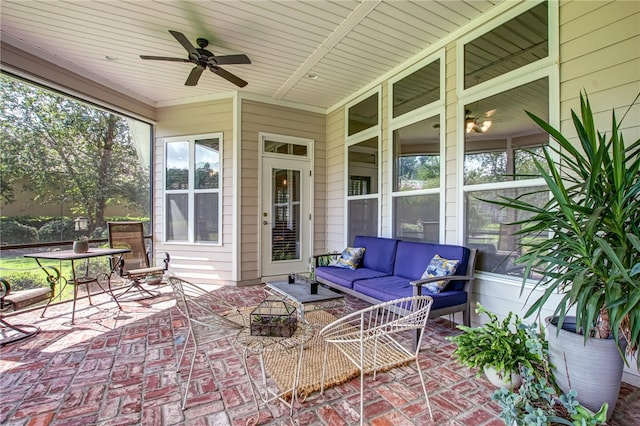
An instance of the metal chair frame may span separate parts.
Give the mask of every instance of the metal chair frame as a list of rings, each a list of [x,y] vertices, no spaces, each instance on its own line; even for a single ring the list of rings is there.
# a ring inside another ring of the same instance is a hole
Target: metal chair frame
[[[334,345],[360,370],[360,424],[364,425],[364,375],[373,374],[374,381],[378,371],[393,368],[411,361],[415,361],[431,420],[433,418],[425,383],[418,357],[424,328],[428,319],[433,300],[430,296],[412,296],[374,305],[345,316],[324,327],[319,334],[326,343],[323,366],[321,392],[323,394],[329,344]],[[419,331],[415,347],[412,337]]]
[[[168,281],[173,290],[176,302],[176,306],[182,315],[186,317],[189,327],[178,363],[177,370],[179,372],[190,340],[193,341],[194,347],[186,386],[181,409],[185,409],[194,367],[196,355],[200,347],[206,343],[214,342],[224,338],[233,337],[249,325],[248,315],[210,292],[198,286],[183,279],[173,276],[169,276]],[[236,347],[232,344],[233,349],[237,352]]]
[[[165,253],[164,266],[150,266],[149,255],[145,246],[143,228],[142,222],[128,221],[122,222],[107,222],[108,228],[109,244],[111,248],[127,248],[132,251],[124,255],[119,259],[120,264],[116,265],[119,275],[131,281],[126,290],[116,296],[117,299],[132,291],[136,291],[145,298],[155,297],[159,293],[146,289],[140,281],[147,277],[162,273],[168,270],[170,259],[169,253]]]
[[[12,324],[8,322],[0,315],[0,347],[28,338],[35,335],[40,331],[40,327],[34,325],[16,324]],[[6,280],[0,277],[0,300],[3,300],[11,291],[10,283]]]

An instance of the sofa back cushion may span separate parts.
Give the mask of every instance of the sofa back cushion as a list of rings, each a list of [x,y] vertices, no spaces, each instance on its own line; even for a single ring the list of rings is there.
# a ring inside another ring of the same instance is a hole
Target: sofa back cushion
[[[461,260],[454,275],[466,275],[467,271],[467,267],[470,251],[465,247],[453,245],[446,245],[427,243],[420,243],[401,241],[397,245],[394,275],[399,276],[413,280],[419,280],[432,259],[436,254],[443,258],[453,260]],[[462,290],[465,282],[453,281],[444,290]]]
[[[360,267],[372,269],[390,274],[394,272],[394,261],[396,258],[396,248],[398,244],[398,240],[394,239],[363,236],[356,236],[354,242],[353,247],[365,247],[365,252]]]

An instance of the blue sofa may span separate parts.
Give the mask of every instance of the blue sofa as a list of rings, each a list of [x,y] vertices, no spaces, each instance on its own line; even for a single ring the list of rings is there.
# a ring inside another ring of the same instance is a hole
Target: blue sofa
[[[476,255],[476,250],[454,245],[409,242],[396,239],[361,236],[357,236],[352,247],[365,247],[364,255],[357,269],[353,270],[330,266],[319,266],[318,260],[327,254],[313,256],[316,260],[315,276],[317,281],[338,290],[375,304],[399,298],[422,294],[431,296],[434,300],[430,315],[430,319],[457,312],[463,312],[463,324],[470,326],[470,298]],[[446,259],[458,259],[460,262],[454,276],[420,279],[431,259],[437,254]],[[438,293],[434,293],[423,287],[424,283],[446,280],[447,286]],[[340,256],[332,252],[332,256]]]

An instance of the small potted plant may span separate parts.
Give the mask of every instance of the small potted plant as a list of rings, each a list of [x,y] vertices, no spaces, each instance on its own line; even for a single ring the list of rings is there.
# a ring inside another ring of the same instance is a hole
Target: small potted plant
[[[81,236],[73,242],[73,251],[76,253],[84,253],[88,252],[89,248],[89,238],[86,236]]]
[[[542,352],[546,346],[543,329],[536,324],[528,325],[523,324],[520,318],[511,312],[503,321],[499,321],[498,317],[479,304],[476,310],[477,314],[486,314],[490,320],[482,326],[474,328],[462,325],[456,327],[464,332],[455,336],[450,336],[446,338],[458,345],[453,354],[459,363],[468,367],[478,369],[478,377],[484,372],[491,383],[499,387],[517,388],[521,382],[520,371],[521,367],[527,367],[535,374],[541,370],[540,366],[544,361]]]

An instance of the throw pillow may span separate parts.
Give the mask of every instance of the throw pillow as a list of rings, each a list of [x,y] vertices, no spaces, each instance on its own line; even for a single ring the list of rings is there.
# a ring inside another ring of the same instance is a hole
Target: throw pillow
[[[334,266],[341,268],[356,270],[363,256],[365,251],[364,247],[355,248],[351,247],[346,247]]]
[[[460,261],[458,260],[453,260],[445,259],[436,254],[432,259],[422,275],[421,279],[443,276],[449,276],[454,274]],[[443,280],[441,281],[432,282],[422,285],[433,293],[438,293],[443,290],[447,283],[447,282]]]

